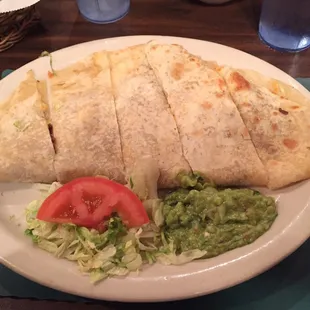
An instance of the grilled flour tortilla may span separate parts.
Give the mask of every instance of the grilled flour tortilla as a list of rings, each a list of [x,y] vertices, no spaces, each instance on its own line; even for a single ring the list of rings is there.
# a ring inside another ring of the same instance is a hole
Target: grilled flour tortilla
[[[123,50],[110,53],[111,73],[117,114],[120,131],[123,155],[126,171],[129,176],[132,171],[141,158],[145,156],[150,156],[158,162],[160,174],[159,181],[159,187],[172,187],[176,185],[176,177],[178,173],[182,171],[189,172],[190,168],[182,153],[182,148],[176,124],[160,85],[159,84],[154,73],[148,63],[144,51],[144,45],[139,45]]]
[[[119,131],[116,118],[114,102],[111,86],[109,63],[105,51],[93,55],[82,61],[62,70],[57,71],[55,75],[49,77],[49,93],[50,113],[55,141],[56,152],[55,167],[57,178],[60,182],[66,182],[78,177],[87,176],[103,175],[124,184],[124,167],[121,150]]]
[[[284,84],[262,76],[256,72],[245,70],[238,70],[228,67],[224,67],[219,70],[225,79],[234,100],[248,129],[259,156],[267,169],[269,178],[268,186],[272,189],[279,188],[287,185],[310,177],[310,102],[294,89]]]
[[[50,183],[56,180],[56,177],[53,168],[54,149],[50,137],[47,123],[44,117],[44,113],[47,109],[42,100],[37,88],[38,84],[32,71],[29,71],[25,79],[18,87],[8,100],[0,104],[0,139],[1,143],[0,152],[0,182],[39,182]]]
[[[247,129],[236,107],[231,98],[225,83],[221,76],[214,70],[210,64],[193,55],[189,54],[184,48],[178,45],[161,45],[151,41],[146,47],[147,58],[163,88],[176,121],[180,134],[185,156],[193,170],[198,171],[221,185],[267,185],[267,174],[256,152]]]
[[[156,179],[160,188],[170,188],[179,185],[176,177],[179,172],[197,171],[220,185],[237,186],[267,186],[273,190],[310,177],[310,100],[290,86],[250,70],[237,70],[226,66],[220,67],[217,63],[206,61],[189,53],[179,45],[159,44],[153,41],[146,44],[130,47],[119,51],[95,53],[81,61],[50,75],[47,81],[36,81],[33,72],[29,72],[26,79],[7,100],[0,105],[0,182],[16,181],[31,182],[51,182],[56,179],[64,183],[78,177],[102,175],[121,183],[131,181],[135,188]],[[144,176],[143,170],[147,169],[153,177]]]

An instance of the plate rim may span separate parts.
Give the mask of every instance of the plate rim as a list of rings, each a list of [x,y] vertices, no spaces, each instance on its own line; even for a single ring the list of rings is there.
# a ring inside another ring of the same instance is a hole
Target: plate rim
[[[126,296],[117,298],[113,295],[104,294],[101,296],[86,290],[82,292],[70,287],[64,288],[59,282],[50,284],[43,277],[39,279],[24,271],[23,268],[12,264],[0,255],[0,263],[17,273],[39,284],[68,293],[94,299],[101,299],[113,301],[132,302],[148,302],[169,301],[195,297],[213,293],[244,282],[260,274],[274,266],[301,246],[307,240],[310,235],[310,227],[307,229],[307,217],[305,213],[310,214],[310,206],[306,205],[294,220],[291,225],[291,229],[296,226],[301,236],[297,242],[290,241],[283,251],[277,254],[276,258],[266,262],[259,268],[251,271],[247,271],[240,279],[232,278],[224,284],[215,287],[206,291],[202,288],[200,291],[195,288],[190,288],[185,292],[179,293],[175,293],[170,297],[161,295],[155,298],[149,298],[143,294],[132,296]],[[135,39],[148,41],[154,39],[160,39],[164,38],[172,41],[176,40],[181,41],[183,40],[210,44],[240,53],[264,63],[278,72],[282,76],[284,81],[289,83],[310,98],[310,94],[307,89],[292,77],[278,68],[257,57],[238,49],[221,44],[209,41],[173,36],[142,35],[136,36],[125,36],[102,39],[81,43],[58,50],[51,53],[53,55],[58,55],[71,49],[87,48],[90,44],[97,44],[102,43],[102,49],[105,49],[105,45],[113,41],[122,41],[133,40],[131,45],[135,45]],[[16,70],[0,82],[0,91],[3,84],[10,83],[7,81],[13,79],[21,72],[27,70],[39,60],[35,59]],[[257,255],[263,256],[267,249],[263,248],[250,259],[257,259]],[[276,237],[280,239],[286,238],[284,233]],[[204,272],[208,272],[206,269]],[[0,227],[1,232],[1,224]]]
[[[249,53],[230,46],[215,42],[200,39],[190,38],[179,36],[152,35],[132,35],[130,36],[122,36],[106,38],[83,42],[65,47],[54,51],[50,53],[52,56],[57,55],[60,53],[92,44],[96,44],[102,42],[104,47],[105,44],[109,44],[109,42],[132,39],[133,40],[137,39],[138,40],[145,40],[145,43],[151,40],[161,39],[176,40],[183,40],[195,42],[206,43],[233,51],[261,62],[267,65],[275,71],[282,75],[283,79],[285,77],[286,81],[285,82],[296,88],[310,99],[310,91],[301,84],[298,80],[274,65],[273,65],[262,59]],[[1,86],[4,82],[3,81],[7,80],[15,76],[20,72],[25,70],[40,59],[40,55],[38,55],[38,58],[31,61],[16,69],[12,72],[6,77],[0,81],[0,89],[1,91]],[[141,44],[139,43],[133,43],[132,45]]]

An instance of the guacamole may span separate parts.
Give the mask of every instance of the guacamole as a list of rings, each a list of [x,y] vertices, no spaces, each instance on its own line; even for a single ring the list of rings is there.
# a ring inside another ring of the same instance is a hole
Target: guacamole
[[[162,207],[164,219],[164,223],[162,228],[167,239],[174,244],[174,246],[177,254],[188,250],[196,249],[208,251],[205,257],[213,257],[238,247],[251,243],[267,231],[271,226],[277,216],[277,211],[275,201],[272,197],[267,197],[255,190],[244,188],[239,189],[225,188],[217,188],[212,182],[204,181],[198,173],[191,176],[181,176],[181,180],[182,188],[167,194],[164,198]]]

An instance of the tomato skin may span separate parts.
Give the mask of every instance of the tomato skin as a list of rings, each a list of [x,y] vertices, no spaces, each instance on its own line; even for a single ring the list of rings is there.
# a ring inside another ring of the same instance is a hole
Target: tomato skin
[[[128,227],[138,227],[149,222],[148,216],[142,203],[136,195],[128,188],[118,183],[102,177],[82,177],[65,184],[50,195],[46,199],[42,204],[37,215],[37,219],[48,222],[59,223],[70,223],[85,227],[97,229],[102,228],[102,223],[111,216],[114,212],[118,213],[124,224]]]

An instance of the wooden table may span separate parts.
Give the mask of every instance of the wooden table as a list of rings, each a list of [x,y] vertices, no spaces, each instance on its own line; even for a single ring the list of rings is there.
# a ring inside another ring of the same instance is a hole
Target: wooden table
[[[108,37],[135,35],[150,35],[154,34],[187,37],[218,42],[244,51],[254,55],[276,66],[295,77],[306,77],[310,75],[310,49],[297,54],[282,53],[274,51],[262,44],[257,35],[257,21],[260,0],[236,0],[229,4],[221,6],[207,6],[193,0],[132,0],[132,5],[129,14],[122,20],[116,23],[107,25],[97,25],[87,22],[80,16],[76,6],[75,0],[42,0],[37,6],[42,18],[41,24],[32,31],[23,41],[7,51],[0,53],[0,72],[5,69],[16,69],[39,56],[43,50],[53,51],[79,43]],[[0,304],[0,310],[55,310],[73,310],[127,309],[127,305],[111,303],[101,303],[97,305],[91,305],[29,300],[2,298]],[[159,305],[148,305],[147,309],[156,309]],[[134,306],[140,310],[146,306]]]
[[[75,0],[43,0],[37,5],[42,17],[42,24],[32,31],[23,41],[7,51],[0,53],[0,71],[8,68],[15,69],[38,57],[43,50],[52,51],[83,42],[109,37],[148,34],[155,34],[187,37],[218,42],[250,53],[276,66],[295,77],[304,77],[310,74],[310,49],[297,54],[275,52],[262,44],[257,35],[257,23],[260,0],[237,0],[222,6],[209,6],[201,4],[194,0],[132,0],[132,5],[129,14],[122,20],[114,24],[102,25],[97,25],[87,22],[80,16],[76,6]]]

